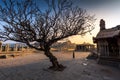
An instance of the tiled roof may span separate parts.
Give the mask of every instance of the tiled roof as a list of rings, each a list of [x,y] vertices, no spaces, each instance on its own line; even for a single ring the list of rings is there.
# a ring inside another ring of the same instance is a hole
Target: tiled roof
[[[82,43],[84,44],[77,44],[77,46],[94,46],[94,44],[86,43]]]
[[[108,29],[103,30],[98,33],[95,39],[99,39],[108,38],[112,38],[118,36],[120,36],[120,26],[116,26],[116,27]]]

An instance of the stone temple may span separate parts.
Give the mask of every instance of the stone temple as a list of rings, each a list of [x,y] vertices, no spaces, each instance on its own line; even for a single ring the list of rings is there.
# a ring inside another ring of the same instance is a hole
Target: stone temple
[[[110,63],[114,63],[114,65],[119,65],[120,63],[120,25],[117,26],[112,28],[106,29],[105,26],[105,22],[102,18],[100,21],[100,30],[95,38],[93,38],[93,42],[97,44],[97,53],[99,57],[98,62],[105,63],[105,64],[108,63],[109,64]]]

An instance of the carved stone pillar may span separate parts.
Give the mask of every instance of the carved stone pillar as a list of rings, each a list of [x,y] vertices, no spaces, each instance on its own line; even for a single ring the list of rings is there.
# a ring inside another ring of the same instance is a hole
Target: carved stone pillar
[[[15,44],[14,47],[14,51],[17,51],[18,49],[18,44]]]
[[[5,47],[5,51],[8,52],[9,52],[9,44],[6,44]]]
[[[21,51],[23,51],[23,44],[21,44]]]
[[[0,52],[2,52],[2,42],[0,40]]]

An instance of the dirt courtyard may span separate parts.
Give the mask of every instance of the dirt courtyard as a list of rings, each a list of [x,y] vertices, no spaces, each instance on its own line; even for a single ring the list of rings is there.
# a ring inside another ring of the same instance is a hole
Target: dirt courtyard
[[[95,62],[97,61],[91,60],[86,59],[86,56],[88,56],[89,52],[75,52],[75,59],[72,58],[72,52],[54,52],[54,55],[58,58],[59,62],[67,67],[64,71],[60,72],[58,72],[47,69],[51,64],[46,56],[43,55],[41,51],[41,53],[30,54],[25,56],[13,58],[4,59],[0,59],[0,80],[120,80],[120,70],[116,68],[111,67],[103,65],[100,65]]]

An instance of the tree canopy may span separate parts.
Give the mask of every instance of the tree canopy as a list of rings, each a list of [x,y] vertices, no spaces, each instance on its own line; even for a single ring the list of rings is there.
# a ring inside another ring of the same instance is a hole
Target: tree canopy
[[[44,11],[41,10],[39,5],[41,5],[39,2],[39,4],[34,0],[3,0],[3,1],[0,5],[0,22],[2,25],[3,29],[1,29],[0,34],[0,38],[6,40],[11,40],[19,42],[26,43],[29,47],[36,48],[34,49],[45,51],[45,55],[49,57],[50,59],[50,61],[52,61],[48,54],[49,54],[50,47],[51,45],[59,40],[66,38],[70,36],[77,35],[83,35],[88,32],[92,31],[94,28],[93,22],[95,21],[94,16],[89,15],[86,11],[87,10],[82,9],[77,6],[73,5],[73,4],[72,0],[43,0],[46,2],[47,6],[46,6]],[[56,61],[56,58],[55,59]]]

